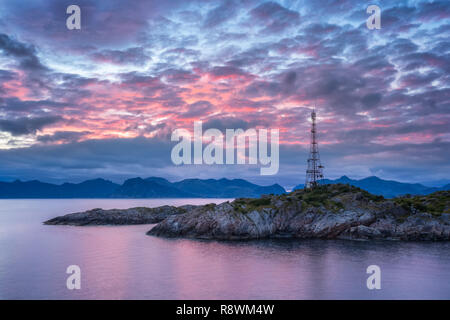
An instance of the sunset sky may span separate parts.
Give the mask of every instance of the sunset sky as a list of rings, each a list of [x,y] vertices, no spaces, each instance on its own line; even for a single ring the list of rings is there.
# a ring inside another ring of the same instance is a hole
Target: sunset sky
[[[326,178],[336,178],[342,175],[359,178],[375,175],[382,178],[408,182],[445,182],[450,178],[450,1],[278,1],[118,1],[75,1],[37,0],[33,1],[0,1],[0,181],[37,179],[49,182],[78,181],[100,177],[119,182],[132,177],[161,176],[173,181],[185,178],[244,178],[260,184],[278,183],[288,188],[304,182],[309,143],[309,111],[315,100],[317,107],[320,150]],[[260,176],[258,165],[175,166],[170,160],[170,152],[175,143],[170,141],[171,132],[177,128],[193,129],[193,122],[201,119],[205,128],[227,129],[276,128],[280,130],[280,169],[276,176]],[[66,25],[66,7],[76,3],[81,9],[81,30],[67,30]],[[381,9],[381,30],[369,30],[366,26],[368,4],[378,4]]]

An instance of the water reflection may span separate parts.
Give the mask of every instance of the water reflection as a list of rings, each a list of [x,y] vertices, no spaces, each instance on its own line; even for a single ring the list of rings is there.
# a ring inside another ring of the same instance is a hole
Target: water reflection
[[[90,299],[323,299],[450,299],[450,276],[448,271],[450,264],[450,243],[365,242],[313,240],[268,240],[237,242],[158,238],[144,235],[151,225],[113,227],[109,226],[93,227],[43,226],[41,222],[56,215],[96,207],[129,207],[137,205],[160,205],[167,200],[60,200],[16,200],[0,201],[0,298],[65,299],[85,298]],[[65,270],[69,264],[78,264],[82,270],[82,289],[70,291],[65,288],[66,275]],[[366,285],[366,267],[372,264],[380,265],[382,272],[382,290],[367,290]]]

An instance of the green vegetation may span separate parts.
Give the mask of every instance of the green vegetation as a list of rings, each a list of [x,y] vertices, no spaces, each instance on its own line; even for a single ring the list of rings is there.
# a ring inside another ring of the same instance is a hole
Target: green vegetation
[[[216,204],[214,203],[211,203],[207,204],[201,207],[201,211],[204,212],[206,212],[212,210],[216,207]]]
[[[443,213],[450,213],[450,191],[439,191],[428,195],[420,196],[414,196],[408,195],[401,197],[395,198],[394,200],[397,204],[401,206],[406,210],[410,212],[415,211],[427,212],[435,215],[439,215]]]
[[[271,197],[264,197],[260,198],[253,199],[247,198],[240,198],[235,200],[232,204],[235,210],[243,214],[248,213],[256,209],[256,210],[264,208],[274,208],[274,207],[271,203]]]
[[[303,205],[306,207],[319,207],[323,206],[327,209],[337,212],[345,208],[343,202],[350,199],[348,197],[357,194],[357,200],[363,200],[375,202],[383,201],[385,197],[371,194],[368,192],[357,187],[346,184],[335,184],[331,185],[323,185],[310,189],[295,190],[293,194],[297,200],[301,200]]]
[[[312,208],[319,208],[318,213],[323,208],[337,213],[349,206],[357,205],[371,207],[386,199],[382,196],[374,195],[360,188],[346,184],[334,184],[332,185],[324,185],[311,189],[306,189],[296,190],[288,194],[264,196],[256,199],[244,198],[240,198],[233,201],[232,204],[236,212],[244,214],[265,208],[282,209],[277,207],[279,200],[283,206],[290,206],[300,202],[303,209]],[[410,214],[416,211],[427,212],[436,215],[443,213],[450,213],[450,191],[441,191],[425,196],[406,196],[393,199],[395,203],[403,207],[407,212],[405,218]]]
[[[259,198],[257,199],[251,199],[248,203],[249,205],[257,207],[260,206],[265,206],[270,205],[271,201],[271,199],[269,198]]]
[[[310,189],[306,189],[297,191],[297,199],[302,200],[302,206],[306,208],[310,207],[314,207],[318,208],[322,206],[332,211],[337,212],[345,207],[340,201],[336,199],[331,200],[333,197],[349,191],[349,187],[344,185],[331,186],[327,185],[323,185]]]
[[[335,197],[343,194],[352,193],[361,193],[362,198],[367,200],[371,200],[376,202],[384,200],[384,197],[380,195],[375,195],[368,192],[362,189],[351,185],[345,184],[334,184],[330,185],[323,185],[316,187],[312,189],[305,189],[293,191],[297,194],[297,198],[302,198],[304,200],[310,199],[312,201],[322,201],[326,199]]]
[[[212,209],[217,205],[214,203],[208,203],[210,204],[206,204],[205,207],[209,208],[207,209]]]

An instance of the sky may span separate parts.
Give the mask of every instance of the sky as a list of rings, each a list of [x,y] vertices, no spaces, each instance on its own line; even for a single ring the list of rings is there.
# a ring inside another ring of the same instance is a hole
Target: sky
[[[309,146],[309,115],[315,103],[317,111],[319,148],[326,178],[337,178],[343,175],[358,179],[374,175],[382,178],[408,182],[443,183],[450,180],[450,1],[277,1],[124,1],[55,0],[13,1],[0,0],[0,181],[40,179],[49,182],[76,182],[99,177],[119,182],[132,177],[162,176],[172,181],[188,178],[243,178],[259,184],[278,183],[288,188],[304,182]],[[174,144],[169,137],[176,128],[192,130],[194,121],[203,121],[203,128],[231,129],[267,128],[280,130],[280,166],[277,175],[261,176],[258,165],[174,165],[169,157]],[[81,30],[68,30],[66,8],[73,3],[81,8]],[[366,7],[376,3],[381,9],[381,29],[368,30]]]

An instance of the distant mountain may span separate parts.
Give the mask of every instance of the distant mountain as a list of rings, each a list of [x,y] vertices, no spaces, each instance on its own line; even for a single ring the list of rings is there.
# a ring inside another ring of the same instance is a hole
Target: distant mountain
[[[110,181],[102,179],[96,179],[92,180],[88,180],[78,184],[69,183],[65,183],[61,185],[62,195],[67,198],[105,198],[110,196],[119,186],[119,185]]]
[[[202,179],[186,179],[179,182],[175,182],[174,186],[183,191],[200,195],[204,197],[234,198],[239,197],[258,197],[263,194],[281,194],[286,192],[284,188],[277,184],[269,186],[261,186],[254,184],[242,179],[235,179],[231,180],[223,178],[218,180],[214,179],[200,180]]]
[[[88,180],[80,183],[66,183],[59,185],[41,182],[37,180],[29,181],[0,182],[0,198],[4,199],[11,198],[218,198],[259,197],[264,194],[282,194],[286,192],[284,188],[277,184],[269,186],[260,186],[241,179],[187,179],[173,183],[161,177],[151,177],[144,179],[139,177],[126,180],[122,185],[107,180],[99,179]],[[349,179],[346,175],[335,180],[323,179],[324,184],[335,184],[340,183],[354,185],[375,194],[389,198],[405,194],[418,195],[424,195],[443,190],[450,190],[450,184],[440,187],[429,187],[416,183],[415,184],[384,180],[374,176],[358,180]],[[305,185],[299,184],[294,189],[302,189]]]
[[[155,178],[148,179],[136,178],[126,180],[118,189],[116,189],[111,195],[111,197],[116,198],[178,198],[195,197],[195,195],[191,193],[185,192],[174,187],[166,180],[170,184],[160,183],[159,184]]]
[[[113,191],[117,189],[119,185],[107,180],[101,179],[96,179],[92,180],[88,180],[78,184],[66,183],[59,185],[41,182],[37,180],[23,182],[19,180],[10,183],[6,182],[0,182],[0,198],[100,198],[109,197]]]
[[[428,187],[448,187],[446,186],[450,185],[450,179],[438,179],[440,180],[436,180],[426,181],[422,182],[422,184]]]
[[[157,183],[161,185],[170,186],[173,184],[166,179],[159,177],[150,177],[145,179],[147,181],[152,181]]]
[[[281,194],[286,192],[280,185],[276,184],[269,186],[261,186],[254,184],[242,179],[222,179],[218,180],[214,179],[188,179],[173,183],[163,178],[157,177],[152,177],[144,179],[139,178],[128,179],[121,185],[102,179],[97,179],[85,181],[77,184],[71,183],[66,183],[59,185],[41,182],[36,180],[23,182],[19,180],[12,182],[0,182],[0,198],[112,198],[214,198],[258,197],[264,194]]]
[[[348,184],[361,188],[371,193],[389,198],[407,194],[416,195],[424,195],[432,193],[436,191],[445,190],[450,190],[450,184],[444,186],[439,188],[435,187],[427,187],[418,183],[410,184],[412,183],[403,183],[395,181],[381,179],[375,176],[368,177],[360,180],[355,180],[351,179],[346,176],[343,176],[335,180],[325,179],[321,181],[325,184],[335,184],[339,183]],[[294,189],[301,189],[305,186],[302,184],[295,187]]]
[[[50,194],[55,197],[60,198],[61,192],[59,186],[53,184],[45,183],[36,180],[24,182],[17,180],[11,183],[5,182],[0,182],[0,198],[41,198],[45,197]]]

